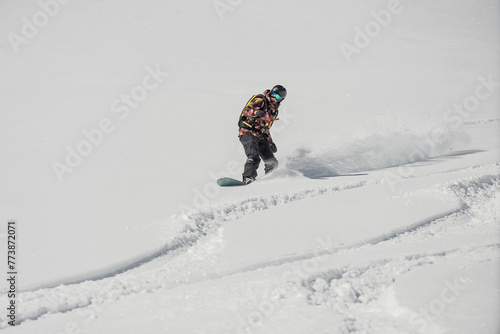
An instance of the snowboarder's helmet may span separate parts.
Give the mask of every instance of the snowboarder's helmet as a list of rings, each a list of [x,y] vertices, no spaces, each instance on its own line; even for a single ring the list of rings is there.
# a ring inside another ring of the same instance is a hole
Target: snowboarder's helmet
[[[275,98],[278,102],[280,102],[285,98],[287,94],[287,90],[281,85],[275,85],[271,90],[270,95]]]

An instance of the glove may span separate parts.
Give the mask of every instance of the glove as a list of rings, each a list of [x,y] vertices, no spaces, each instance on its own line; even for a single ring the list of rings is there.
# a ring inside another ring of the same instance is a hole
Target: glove
[[[270,142],[272,143],[269,143],[269,146],[272,152],[272,153],[276,153],[277,152],[277,148],[275,143],[274,142]]]

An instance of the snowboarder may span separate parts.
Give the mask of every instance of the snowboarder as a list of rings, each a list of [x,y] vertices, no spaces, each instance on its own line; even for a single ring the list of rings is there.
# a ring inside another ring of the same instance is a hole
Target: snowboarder
[[[243,182],[247,184],[253,182],[257,176],[257,170],[262,159],[264,161],[266,174],[270,172],[278,167],[278,161],[273,154],[277,152],[276,144],[273,141],[270,132],[273,122],[278,119],[278,109],[281,103],[287,95],[287,91],[282,85],[276,85],[271,90],[267,90],[262,94],[255,95],[248,101],[241,114],[238,122],[239,130],[239,139],[243,146],[247,159],[244,167],[243,178]]]

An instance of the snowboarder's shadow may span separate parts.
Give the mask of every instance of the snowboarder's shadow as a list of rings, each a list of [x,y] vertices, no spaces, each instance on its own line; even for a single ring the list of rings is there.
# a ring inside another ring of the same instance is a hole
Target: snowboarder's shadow
[[[303,176],[312,179],[324,179],[336,177],[346,177],[365,176],[369,174],[365,173],[340,173],[333,171],[327,171],[324,169],[319,168],[321,169],[311,169],[303,170],[299,171]]]
[[[287,162],[287,168],[299,173],[303,176],[312,179],[325,179],[335,177],[358,176],[364,176],[369,175],[365,172],[358,172],[353,170],[353,173],[345,172],[345,170],[352,170],[349,159],[342,158],[336,159],[328,155],[320,156],[309,156],[309,150],[297,150],[298,154],[290,158]],[[483,152],[482,150],[463,150],[459,151],[453,151],[446,154],[428,158],[418,161],[393,165],[387,165],[380,168],[386,168],[404,166],[409,164],[418,165],[425,165],[437,163],[443,161],[443,160],[454,159],[461,156]],[[372,168],[371,170],[377,170],[378,168]],[[342,172],[338,170],[344,170]]]

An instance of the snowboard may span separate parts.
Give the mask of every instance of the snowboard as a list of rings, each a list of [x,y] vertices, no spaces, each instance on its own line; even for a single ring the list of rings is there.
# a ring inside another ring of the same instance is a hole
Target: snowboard
[[[242,181],[227,177],[222,177],[224,178],[220,178],[217,180],[217,184],[222,187],[239,186],[243,186],[247,185],[246,183],[242,182]]]

